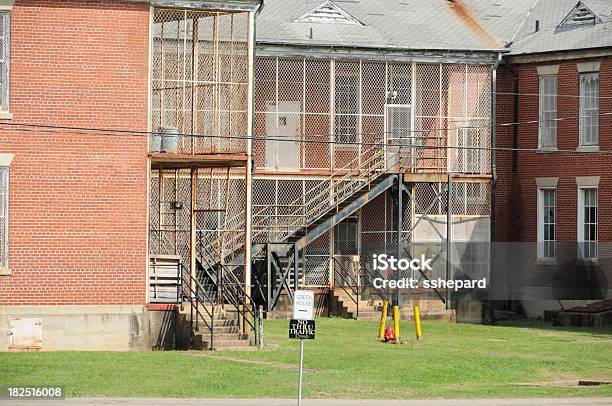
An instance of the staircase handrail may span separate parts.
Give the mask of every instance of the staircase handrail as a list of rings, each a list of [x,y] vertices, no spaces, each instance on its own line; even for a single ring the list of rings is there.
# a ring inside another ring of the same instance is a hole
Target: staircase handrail
[[[190,303],[190,321],[191,331],[199,331],[199,322],[201,319],[210,332],[210,342],[211,350],[214,349],[214,315],[215,311],[214,302],[207,293],[197,278],[194,277],[191,272],[186,272],[184,265],[180,264],[182,281],[181,286],[181,297],[180,301],[181,309],[183,308],[184,299],[187,298]],[[211,306],[211,311],[206,306],[203,300],[208,300]],[[200,305],[210,320],[210,325],[205,316],[200,310]],[[204,297],[200,297],[199,291],[203,294]],[[194,321],[194,306],[195,308],[195,324]],[[187,291],[187,295],[185,295],[185,290]]]
[[[334,266],[334,274],[340,276],[342,280],[348,279],[349,285],[341,284],[340,287],[356,305],[356,317],[359,317],[360,286],[359,280],[355,280],[351,274],[350,276],[350,271],[343,266],[336,255],[333,256]],[[353,299],[353,293],[356,296]],[[350,291],[346,289],[348,287]],[[340,272],[335,272],[338,270]]]

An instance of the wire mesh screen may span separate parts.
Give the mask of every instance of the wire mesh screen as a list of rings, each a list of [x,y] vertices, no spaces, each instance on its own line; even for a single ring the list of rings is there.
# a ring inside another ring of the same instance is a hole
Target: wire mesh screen
[[[162,142],[161,147],[164,152],[194,153],[226,152],[245,153],[247,129],[248,57],[248,13],[220,12],[166,9],[156,9],[154,14],[152,72],[152,128],[161,132],[165,128],[172,128],[183,134],[198,134],[202,137],[180,137],[172,145]]]
[[[330,271],[337,258],[342,258],[342,266],[354,265],[353,257],[359,257],[358,263],[363,267],[368,267],[374,254],[436,256],[445,250],[448,196],[446,183],[414,183],[409,186],[410,194],[403,194],[402,206],[403,210],[401,232],[402,252],[398,252],[398,239],[397,192],[384,193],[365,205],[357,216],[353,216],[307,246],[303,252],[305,260],[304,285],[309,286],[329,286]],[[299,206],[305,198],[304,191],[326,182],[320,179],[272,178],[259,176],[254,179],[253,190],[253,200],[254,214],[253,221],[254,243],[281,242],[287,237],[289,231],[295,230],[295,205]],[[490,184],[479,182],[453,182],[451,200],[453,231],[453,241],[466,242],[480,242],[489,240]],[[444,273],[444,267],[440,264],[436,269],[436,275]],[[473,262],[487,262],[480,258],[476,258]]]
[[[490,174],[490,151],[491,81],[490,66],[459,64],[431,64],[350,60],[332,60],[260,57],[256,59],[255,78],[255,134],[266,139],[255,141],[255,154],[258,167],[268,170],[311,169],[333,170],[341,168],[353,159],[368,158],[360,154],[368,147],[350,143],[371,143],[383,138],[386,143],[407,146],[404,153],[410,158],[401,167],[418,173],[439,172],[452,172],[482,174]],[[466,127],[478,127],[475,131],[457,130]],[[389,109],[388,106],[403,106],[403,109]]]
[[[304,253],[304,262],[305,266],[304,279],[304,285],[308,287],[325,287],[329,286],[330,264],[331,260],[329,244],[329,234],[325,234],[314,241],[305,248]]]
[[[213,169],[199,169],[196,175],[196,183],[193,188],[196,205],[193,212],[195,217],[195,233],[199,257],[206,256],[208,261],[232,263],[244,254],[245,218],[245,207],[246,189],[243,169],[215,168]],[[191,247],[192,183],[191,170],[153,170],[151,177],[150,210],[150,254],[155,255],[179,255],[186,268],[190,269]]]

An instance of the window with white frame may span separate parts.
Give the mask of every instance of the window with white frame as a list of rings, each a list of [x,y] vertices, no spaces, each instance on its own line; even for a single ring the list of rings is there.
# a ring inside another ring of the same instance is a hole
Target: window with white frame
[[[351,143],[358,141],[359,123],[358,119],[359,113],[359,80],[357,76],[349,73],[336,74],[335,81],[335,115],[334,119],[335,137],[335,141]]]
[[[588,73],[580,73],[580,146],[594,146],[598,145],[599,139],[599,72],[592,72]]]
[[[557,144],[557,75],[542,75],[539,80],[539,148],[543,149],[552,148],[556,148]]]
[[[554,258],[556,255],[556,227],[557,215],[556,198],[557,192],[555,188],[539,188],[538,193],[538,258]]]
[[[7,11],[0,11],[0,111],[5,112],[9,112],[9,85],[10,51],[10,13]]]
[[[5,166],[0,166],[0,268],[8,268],[8,240],[9,234],[8,230],[9,224],[8,210],[9,198],[9,168]]]
[[[579,195],[578,224],[578,235],[579,257],[585,259],[597,259],[598,255],[597,239],[598,221],[598,199],[597,188],[579,188]]]

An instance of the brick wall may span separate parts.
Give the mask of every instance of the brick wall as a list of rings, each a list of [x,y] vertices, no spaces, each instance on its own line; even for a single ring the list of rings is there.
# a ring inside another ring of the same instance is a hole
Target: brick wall
[[[0,304],[140,304],[146,301],[147,213],[147,137],[108,136],[89,132],[61,131],[29,131],[7,130],[7,126],[0,125],[0,151],[16,154],[11,167],[9,260],[12,276],[0,276]],[[147,131],[147,120],[149,7],[145,4],[100,0],[17,0],[12,12],[11,31],[11,111],[14,115],[13,123],[28,123]]]
[[[537,242],[537,190],[535,177],[558,177],[557,202],[557,241],[575,242],[577,238],[577,176],[601,176],[598,192],[599,202],[599,223],[598,237],[601,242],[612,242],[612,207],[609,203],[612,197],[612,154],[574,152],[579,144],[579,74],[576,64],[592,60],[573,60],[532,64],[518,64],[500,69],[497,92],[513,92],[514,78],[518,80],[519,101],[518,106],[518,121],[522,123],[518,128],[518,148],[538,149],[538,116],[539,112],[538,97],[539,86],[537,65],[560,65],[558,76],[558,95],[557,118],[568,118],[557,123],[557,145],[560,152],[516,152],[517,174],[512,175],[512,152],[498,152],[497,222],[496,235],[499,241]],[[600,113],[612,113],[612,57],[593,59],[601,61],[600,74]],[[600,116],[599,127],[599,146],[601,151],[612,151],[612,115]],[[497,118],[498,124],[513,122],[513,95],[498,94]],[[497,147],[512,147],[512,127],[498,127]]]

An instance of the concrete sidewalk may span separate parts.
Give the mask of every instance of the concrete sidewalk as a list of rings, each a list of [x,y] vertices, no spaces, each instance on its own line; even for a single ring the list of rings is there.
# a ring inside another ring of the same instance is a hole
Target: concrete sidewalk
[[[307,399],[303,401],[303,406],[439,406],[486,406],[553,406],[576,405],[612,405],[612,398],[541,398],[519,399],[446,399],[410,400],[369,400]],[[62,401],[42,402],[46,405],[59,404],[73,406],[98,406],[105,405],[128,406],[292,406],[298,403],[293,399],[183,399],[161,398],[70,398]],[[41,406],[41,401],[0,401],[0,405],[35,406]]]

